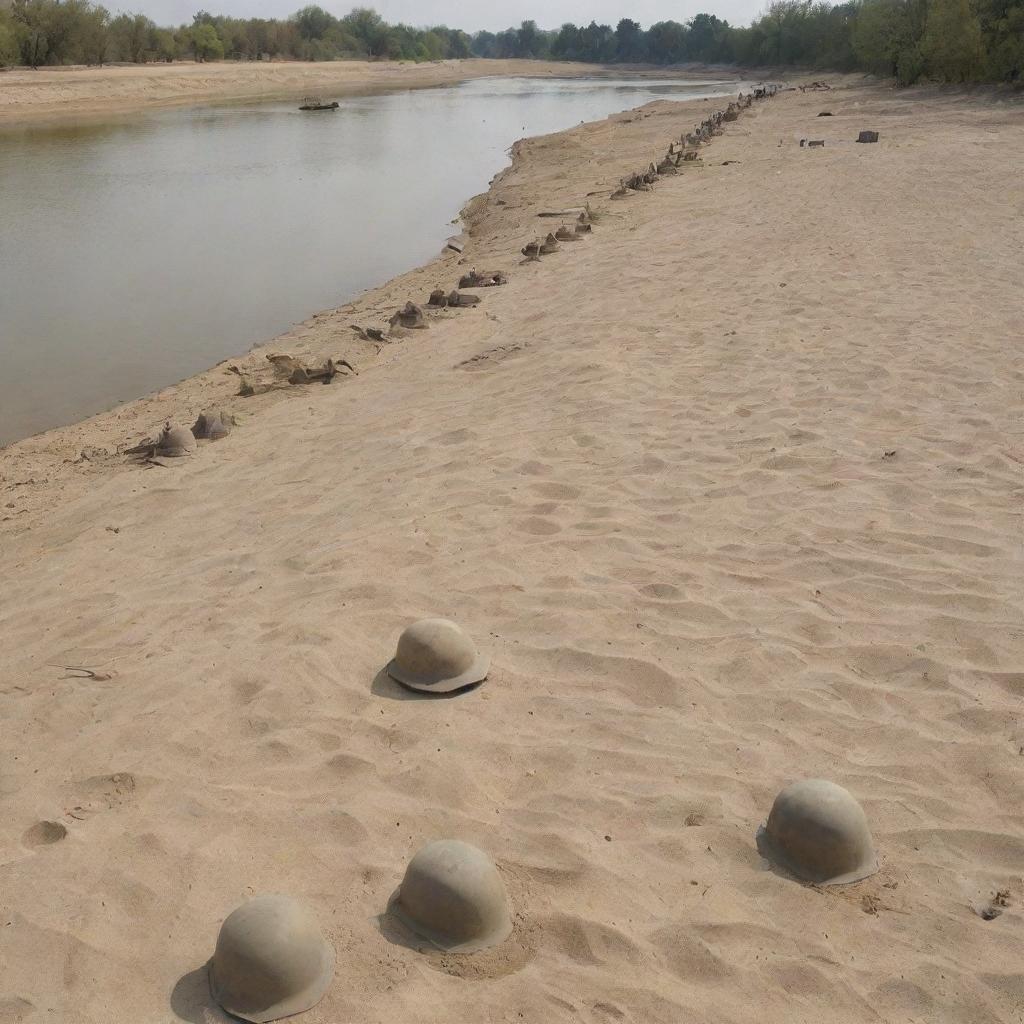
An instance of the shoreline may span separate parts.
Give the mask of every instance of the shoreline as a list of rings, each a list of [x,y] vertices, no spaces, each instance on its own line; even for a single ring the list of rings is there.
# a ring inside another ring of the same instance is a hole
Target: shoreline
[[[1005,215],[1024,202],[1024,110],[983,101],[849,86],[824,94],[784,93],[729,122],[692,166],[620,201],[608,194],[720,103],[664,101],[516,145],[512,163],[466,209],[468,245],[317,317],[235,363],[256,375],[271,350],[310,360],[347,357],[360,375],[243,398],[227,363],[158,394],[0,452],[0,764],[0,880],[5,897],[2,1006],[29,1021],[213,1020],[206,965],[224,917],[253,894],[284,893],[308,905],[343,966],[308,1024],[521,1020],[560,1024],[691,1019],[787,1021],[944,1020],[1013,1024],[1019,1018],[1024,819],[1019,811],[1024,600],[1019,573],[1024,355],[1019,348],[1024,224]],[[391,933],[383,915],[412,855],[441,836],[469,841],[494,859],[512,906],[513,932],[499,947],[468,956],[426,953]],[[828,778],[853,793],[869,823],[880,871],[848,887],[803,886],[758,856],[755,834],[786,784]],[[409,622],[436,615],[455,620],[492,659],[484,685],[444,700],[417,699],[384,670]],[[187,457],[138,467],[88,445],[129,444],[171,415],[182,423],[212,405],[242,416],[230,434]],[[475,266],[509,274],[473,308],[431,311],[428,325],[379,347],[358,341],[350,324],[374,326]],[[519,249],[559,223],[538,215],[589,200],[598,217],[591,236],[524,264]],[[878,145],[856,145],[859,130],[880,131]]]
[[[610,77],[623,74],[621,69],[610,66],[535,60],[490,60],[471,58],[418,64],[405,62],[379,61],[205,63],[148,64],[136,66],[72,67],[10,70],[0,74],[0,129],[118,118],[179,106],[205,106],[253,101],[273,102],[318,93],[330,98],[453,85],[486,77]],[[661,69],[642,67],[629,69],[628,77],[702,78],[711,73],[687,68]],[[725,71],[715,74],[740,80],[738,74]]]
[[[45,447],[48,440],[54,441],[58,447],[63,447],[64,433],[82,436],[88,435],[87,425],[115,416],[118,421],[134,418],[132,410],[141,404],[150,403],[173,392],[188,392],[191,383],[204,380],[227,365],[251,364],[253,355],[288,343],[305,328],[327,317],[350,309],[355,310],[366,297],[380,291],[409,276],[427,273],[433,268],[464,262],[462,254],[449,250],[442,240],[439,253],[431,259],[380,284],[365,289],[351,300],[336,307],[311,311],[293,327],[279,334],[256,341],[243,351],[221,358],[205,369],[167,385],[139,395],[74,421],[49,427],[0,447],[0,467],[3,462],[3,456],[19,446],[36,442]],[[571,128],[553,135],[515,140],[509,147],[510,163],[496,173],[487,192],[468,197],[459,210],[456,233],[471,234],[477,211],[485,210],[495,185],[509,172],[515,170],[522,160],[529,143],[551,137],[556,138],[578,130]],[[656,101],[654,105],[666,103],[674,107],[689,107],[697,111],[720,100],[677,100]],[[638,113],[644,108],[632,108],[609,115],[604,121],[620,120],[626,123],[642,115]],[[540,75],[549,67],[549,62],[520,61],[482,61],[479,63],[520,65],[541,66]],[[89,444],[94,448],[106,448],[112,454],[129,445],[119,445],[107,435],[101,444]],[[709,72],[691,74],[679,73],[668,77],[705,79]],[[450,84],[444,82],[416,85],[408,88],[430,88]],[[618,77],[618,71],[613,68],[608,71],[608,77]],[[209,99],[203,106],[219,103],[221,99]],[[634,77],[662,77],[653,71],[649,74]],[[144,113],[144,110],[133,110],[127,116]],[[582,127],[591,127],[604,122],[598,121]],[[384,89],[372,88],[366,91],[388,91]],[[574,77],[594,77],[582,73]],[[574,65],[578,68],[591,66]],[[219,394],[218,398],[227,397]]]

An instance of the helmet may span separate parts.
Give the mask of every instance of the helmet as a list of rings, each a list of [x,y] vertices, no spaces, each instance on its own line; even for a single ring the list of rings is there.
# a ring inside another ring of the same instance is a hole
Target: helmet
[[[767,821],[757,834],[757,845],[763,856],[803,880],[820,884],[842,884],[860,880],[876,872],[878,864],[867,820],[859,804],[847,790],[831,782],[823,780],[803,780],[787,786],[776,797]]]
[[[201,412],[191,430],[195,438],[202,439],[216,440],[225,437],[230,431],[232,417],[218,410]]]
[[[191,454],[197,447],[196,440],[191,431],[176,423],[168,421],[161,432],[157,444],[157,454],[170,457],[177,457]]]
[[[335,957],[334,950],[324,938],[311,911],[302,904],[286,896],[268,895],[255,898],[233,911],[223,923],[209,970],[211,992],[218,1003],[229,1013],[243,1020],[263,1024],[307,1010],[320,1001],[332,980]]]
[[[392,902],[391,910],[400,921],[417,934],[443,949],[454,952],[470,952],[496,945],[510,934],[512,926],[505,889],[495,865],[485,853],[473,846],[457,840],[441,840],[428,843],[410,861],[399,890]]]
[[[423,619],[407,627],[399,639],[395,657],[387,666],[387,672],[392,678],[406,686],[424,692],[448,693],[479,682],[486,677],[489,667],[489,657],[479,654],[469,636],[455,623],[446,619]]]

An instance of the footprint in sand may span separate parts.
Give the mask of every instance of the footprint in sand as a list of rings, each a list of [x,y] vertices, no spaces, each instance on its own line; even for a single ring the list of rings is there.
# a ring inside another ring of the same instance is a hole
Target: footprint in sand
[[[578,488],[565,484],[554,482],[546,482],[531,485],[533,489],[542,496],[550,499],[565,500],[572,500],[578,498],[581,492]]]
[[[30,849],[54,844],[65,838],[68,834],[67,828],[59,822],[46,820],[42,820],[31,826],[22,836],[22,844]]]
[[[91,777],[74,785],[69,791],[65,806],[64,818],[83,822],[96,813],[121,807],[134,799],[137,787],[137,780],[131,773],[122,772],[109,775]]]
[[[1001,916],[1005,909],[1010,906],[1010,890],[1007,888],[995,892],[992,897],[980,906],[975,908],[979,916],[984,920],[989,921]]]
[[[552,535],[561,531],[561,527],[557,524],[548,519],[538,517],[522,520],[517,527],[520,532],[539,536]]]

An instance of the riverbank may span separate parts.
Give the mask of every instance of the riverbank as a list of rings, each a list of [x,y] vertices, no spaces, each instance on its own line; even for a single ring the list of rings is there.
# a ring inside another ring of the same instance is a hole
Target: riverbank
[[[281,100],[316,93],[328,98],[382,91],[448,85],[477,78],[498,76],[553,77],[592,77],[607,72],[601,67],[565,62],[469,59],[421,63],[383,61],[208,63],[147,64],[135,66],[17,69],[0,74],[0,124],[25,124],[62,119],[100,118],[172,106],[259,100]],[[692,73],[658,70],[660,77],[684,77]]]
[[[814,94],[787,93],[746,113],[703,151],[703,162],[619,202],[608,193],[719,103],[663,103],[515,146],[513,165],[467,207],[468,245],[201,376],[124,407],[0,451],[0,722],[0,889],[5,895],[0,1006],[17,1020],[126,1018],[213,1021],[202,968],[224,915],[250,893],[283,891],[309,901],[339,953],[338,978],[308,1024],[342,1020],[735,1021],[756,1011],[768,1021],[902,1019],[1011,1023],[1018,1010],[1023,886],[1020,510],[1022,480],[1021,219],[1022,109],[981,99],[852,87]],[[432,958],[386,941],[376,922],[413,851],[437,836],[465,837],[495,855],[517,910],[515,935],[492,955]],[[845,784],[864,804],[882,861],[880,873],[848,889],[808,889],[766,870],[752,839],[779,787],[809,775]],[[450,701],[412,701],[379,674],[404,624],[428,613],[457,618],[493,656],[483,688]],[[475,267],[506,270],[510,282],[384,346],[358,340],[350,325],[382,327],[397,307]],[[173,417],[187,423],[211,405],[238,414],[232,434],[166,466],[130,467],[120,453]],[[239,374],[265,381],[268,353],[349,360],[357,376],[239,398]],[[589,201],[600,217],[590,238],[523,266],[518,249],[558,222],[537,216]],[[863,128],[881,132],[877,146],[851,142]]]

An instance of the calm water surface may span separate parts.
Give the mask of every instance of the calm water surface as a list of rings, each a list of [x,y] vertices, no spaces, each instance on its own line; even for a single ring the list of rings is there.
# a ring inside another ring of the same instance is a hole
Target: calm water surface
[[[508,162],[507,150],[517,138],[556,131],[658,98],[697,98],[735,93],[738,83],[611,79],[577,80],[488,79],[453,87],[350,98],[335,113],[301,113],[290,103],[171,110],[100,125],[0,129],[0,445],[163,387],[274,336],[317,310],[336,306],[437,253],[462,205]]]

